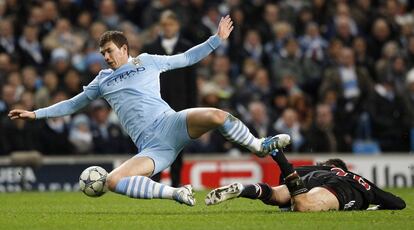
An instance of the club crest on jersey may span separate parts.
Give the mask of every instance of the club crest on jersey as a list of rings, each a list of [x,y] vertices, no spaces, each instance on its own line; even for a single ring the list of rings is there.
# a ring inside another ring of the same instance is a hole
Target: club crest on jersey
[[[141,72],[145,70],[145,67],[141,66],[140,67],[134,68],[113,76],[112,79],[107,82],[107,86],[113,86],[125,80],[130,78],[131,77],[135,76],[135,74]]]
[[[131,63],[137,66],[141,66],[142,63],[141,62],[139,58],[137,57],[133,58],[132,57]]]

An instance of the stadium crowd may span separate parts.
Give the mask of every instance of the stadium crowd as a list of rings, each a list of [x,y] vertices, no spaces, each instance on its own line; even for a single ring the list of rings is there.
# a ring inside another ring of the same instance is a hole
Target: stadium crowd
[[[76,96],[106,65],[98,49],[99,36],[107,30],[122,30],[129,40],[131,57],[154,49],[151,45],[167,32],[171,23],[160,24],[160,16],[167,10],[173,11],[179,21],[179,33],[172,38],[164,39],[160,43],[166,54],[172,54],[178,39],[189,47],[204,41],[215,32],[221,16],[230,14],[234,22],[234,30],[229,40],[211,55],[192,68],[192,77],[171,79],[161,89],[163,95],[180,98],[191,96],[197,106],[217,107],[232,112],[247,124],[254,135],[262,137],[287,132],[292,138],[291,152],[350,152],[361,151],[406,152],[413,150],[412,131],[414,124],[414,2],[405,0],[283,0],[276,1],[254,0],[245,1],[239,0],[118,0],[84,1],[79,0],[35,1],[0,0],[0,156],[19,150],[38,150],[44,154],[135,153],[136,149],[130,139],[126,136],[106,102],[99,99],[72,116],[31,122],[20,120],[11,121],[7,116],[9,110],[15,108],[33,110]],[[193,142],[185,151],[191,153],[214,152],[230,152],[237,148],[213,131]],[[191,80],[194,86],[181,87]]]

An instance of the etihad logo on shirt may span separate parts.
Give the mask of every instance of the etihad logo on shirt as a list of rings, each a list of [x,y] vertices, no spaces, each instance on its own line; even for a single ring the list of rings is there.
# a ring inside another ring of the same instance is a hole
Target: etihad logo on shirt
[[[112,79],[107,82],[107,86],[113,86],[119,83],[120,83],[125,80],[128,79],[136,74],[136,73],[141,72],[145,70],[145,67],[137,67],[139,68],[132,69],[121,73],[113,76]]]

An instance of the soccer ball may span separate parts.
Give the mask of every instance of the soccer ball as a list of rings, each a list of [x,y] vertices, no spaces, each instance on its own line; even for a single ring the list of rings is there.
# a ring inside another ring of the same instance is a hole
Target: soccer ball
[[[106,179],[108,174],[106,170],[103,168],[99,166],[93,166],[86,168],[81,174],[79,180],[79,186],[81,191],[88,196],[93,197],[97,197],[101,196],[106,193],[108,189],[107,186]]]

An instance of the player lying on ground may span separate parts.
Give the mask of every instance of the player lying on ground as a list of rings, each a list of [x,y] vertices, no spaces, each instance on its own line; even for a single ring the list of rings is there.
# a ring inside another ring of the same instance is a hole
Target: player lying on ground
[[[266,204],[271,205],[276,205],[285,210],[304,211],[350,210],[366,210],[370,204],[378,205],[369,210],[386,209],[404,209],[406,205],[402,199],[388,192],[382,190],[373,183],[358,175],[349,171],[343,161],[339,159],[332,159],[315,166],[304,166],[296,168],[294,172],[292,165],[288,163],[282,151],[279,151],[273,158],[279,165],[283,175],[288,175],[284,180],[285,184],[271,188],[268,184],[263,183],[244,185],[236,183],[212,190],[207,196],[205,200],[207,205],[217,204],[230,199],[238,197],[242,197],[252,199],[259,199]]]
[[[241,145],[258,155],[265,155],[274,149],[283,147],[289,143],[289,135],[282,135],[260,139],[254,137],[242,122],[225,111],[213,108],[195,108],[177,112],[171,109],[169,105],[161,98],[159,77],[161,72],[193,65],[208,55],[220,45],[221,41],[226,40],[233,29],[231,17],[227,16],[219,22],[217,34],[211,37],[205,42],[194,47],[183,53],[171,56],[150,55],[145,53],[133,58],[129,57],[129,48],[127,39],[121,32],[113,31],[104,32],[100,40],[100,50],[110,68],[102,70],[88,86],[84,87],[84,91],[73,98],[33,112],[22,110],[11,110],[8,115],[12,119],[37,119],[63,116],[71,114],[84,107],[95,99],[103,97],[115,111],[123,127],[132,139],[138,148],[138,154],[128,160],[109,174],[107,180],[109,189],[114,192],[136,198],[149,199],[153,198],[172,199],[191,206],[195,204],[192,187],[188,185],[180,188],[175,188],[152,181],[149,177],[165,169],[173,162],[177,155],[190,140],[196,138],[213,129],[218,129],[226,139]]]

